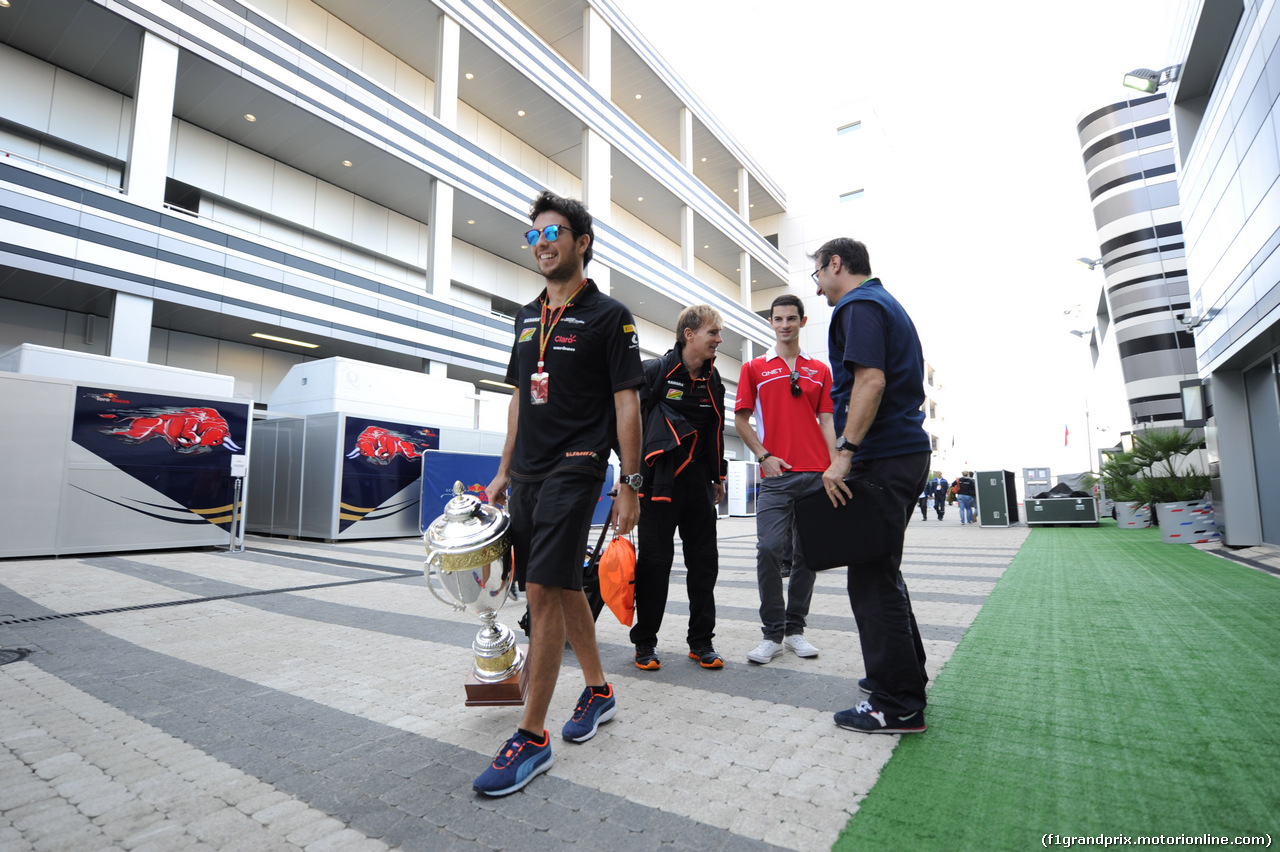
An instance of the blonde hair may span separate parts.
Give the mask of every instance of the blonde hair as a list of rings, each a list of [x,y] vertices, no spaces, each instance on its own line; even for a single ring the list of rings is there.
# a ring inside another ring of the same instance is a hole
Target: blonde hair
[[[722,317],[718,311],[709,305],[701,304],[686,307],[679,315],[675,330],[677,348],[683,347],[685,340],[684,331],[688,329],[695,332],[710,322],[719,326],[723,325]]]

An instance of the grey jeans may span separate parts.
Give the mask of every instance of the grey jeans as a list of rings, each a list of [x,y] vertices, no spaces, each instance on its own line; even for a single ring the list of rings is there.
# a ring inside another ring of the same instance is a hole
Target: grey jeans
[[[784,636],[803,633],[814,587],[815,573],[806,566],[800,549],[793,547],[795,531],[794,507],[796,500],[822,489],[822,472],[789,472],[778,476],[761,479],[757,495],[757,577],[761,603],[760,614],[764,638],[780,643]],[[789,558],[792,567],[785,598],[783,588],[780,564]]]

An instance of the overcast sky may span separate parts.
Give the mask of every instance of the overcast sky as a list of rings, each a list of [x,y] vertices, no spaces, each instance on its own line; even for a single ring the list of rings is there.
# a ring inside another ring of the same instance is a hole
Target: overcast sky
[[[1102,276],[1075,263],[1077,256],[1097,257],[1098,246],[1075,126],[1081,114],[1137,94],[1119,85],[1124,72],[1139,67],[1165,66],[1179,3],[1096,0],[1049,4],[996,0],[890,3],[861,0],[617,0],[619,7],[787,194],[797,196],[805,141],[794,132],[798,117],[856,97],[870,98],[886,131],[898,201],[888,215],[904,236],[885,253],[870,245],[875,270],[910,308],[944,384],[947,415],[964,444],[967,464],[980,469],[1049,465],[1059,474],[1088,468],[1084,408],[1089,399],[1094,447],[1115,443],[1125,413],[1118,375],[1111,378],[1107,392],[1089,388],[1088,346],[1067,332],[1090,327]],[[1086,308],[1077,319],[1062,313],[1083,302]],[[1071,428],[1071,444],[1063,448],[1065,428]]]

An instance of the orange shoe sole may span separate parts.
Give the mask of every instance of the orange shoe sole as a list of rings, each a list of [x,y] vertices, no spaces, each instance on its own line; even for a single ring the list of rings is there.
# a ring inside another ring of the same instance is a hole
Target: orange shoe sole
[[[696,660],[703,668],[712,669],[716,669],[723,668],[724,664],[723,660],[718,657],[714,658],[711,663],[703,662],[700,656],[694,652],[690,651],[688,655],[690,659]]]

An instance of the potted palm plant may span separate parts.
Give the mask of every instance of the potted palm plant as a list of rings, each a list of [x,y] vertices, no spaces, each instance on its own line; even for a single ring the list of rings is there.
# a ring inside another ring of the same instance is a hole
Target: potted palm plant
[[[1107,498],[1113,501],[1115,518],[1120,529],[1148,528],[1150,524],[1150,510],[1141,496],[1137,483],[1142,471],[1142,466],[1131,452],[1121,452],[1110,456],[1100,469],[1103,487]]]
[[[1135,481],[1139,498],[1154,508],[1164,542],[1183,543],[1202,539],[1195,532],[1212,523],[1207,496],[1211,480],[1187,459],[1201,445],[1201,438],[1190,430],[1174,428],[1148,429],[1134,435],[1134,460],[1142,469],[1144,475]]]

